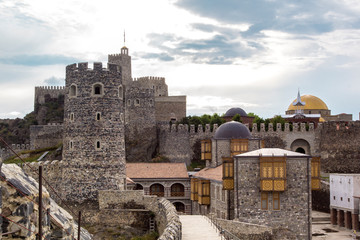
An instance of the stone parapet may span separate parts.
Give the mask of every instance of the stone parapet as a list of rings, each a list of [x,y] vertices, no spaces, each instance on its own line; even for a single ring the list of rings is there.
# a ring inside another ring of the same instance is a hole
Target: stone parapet
[[[259,240],[269,240],[274,239],[273,236],[273,229],[269,227],[253,224],[246,223],[232,220],[226,220],[218,218],[215,219],[215,220],[217,224],[221,226],[221,228],[222,228],[234,235],[240,239]]]

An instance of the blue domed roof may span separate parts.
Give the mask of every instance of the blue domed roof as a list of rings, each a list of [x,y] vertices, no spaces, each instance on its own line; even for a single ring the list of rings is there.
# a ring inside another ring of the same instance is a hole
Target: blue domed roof
[[[214,139],[243,139],[250,138],[251,134],[247,126],[239,122],[233,121],[222,124],[216,131],[215,134]]]
[[[243,117],[248,115],[247,114],[242,108],[232,108],[230,109],[226,112],[224,116],[227,117],[233,117],[237,114],[238,114]]]

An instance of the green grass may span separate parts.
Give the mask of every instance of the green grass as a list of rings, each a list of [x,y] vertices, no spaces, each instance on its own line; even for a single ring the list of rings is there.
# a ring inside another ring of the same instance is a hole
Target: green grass
[[[62,143],[61,143],[54,146],[40,149],[32,150],[25,150],[18,153],[18,154],[21,158],[21,155],[25,154],[29,154],[29,157],[23,158],[22,157],[23,161],[16,156],[16,155],[9,158],[5,160],[4,161],[5,164],[9,164],[13,163],[17,164],[25,162],[35,162],[44,152],[49,151],[49,155],[50,154],[52,153],[62,145]]]

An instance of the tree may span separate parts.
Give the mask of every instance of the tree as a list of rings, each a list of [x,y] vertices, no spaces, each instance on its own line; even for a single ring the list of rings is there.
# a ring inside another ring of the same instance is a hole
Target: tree
[[[241,116],[239,114],[235,114],[237,115],[233,116],[232,120],[234,121],[241,122],[243,122],[241,120]]]

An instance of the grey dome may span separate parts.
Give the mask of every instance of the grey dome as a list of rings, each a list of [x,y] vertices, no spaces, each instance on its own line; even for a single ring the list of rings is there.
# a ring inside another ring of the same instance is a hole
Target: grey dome
[[[237,114],[238,114],[243,117],[248,115],[247,114],[242,108],[232,108],[230,109],[226,112],[224,116],[227,117],[233,117]]]
[[[233,121],[222,124],[216,131],[215,134],[214,139],[243,139],[250,138],[251,134],[248,128],[243,124],[239,122]]]

